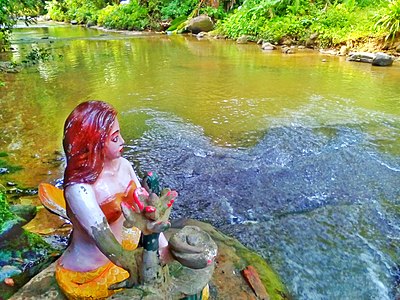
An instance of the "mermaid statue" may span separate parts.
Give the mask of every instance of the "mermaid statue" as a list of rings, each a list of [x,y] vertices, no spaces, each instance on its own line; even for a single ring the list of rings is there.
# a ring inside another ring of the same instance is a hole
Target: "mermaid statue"
[[[60,289],[68,299],[105,299],[116,293],[123,295],[128,299],[145,299],[144,294],[160,295],[159,299],[208,299],[208,282],[212,276],[217,247],[208,234],[196,227],[188,226],[175,233],[168,242],[164,233],[170,226],[169,216],[174,202],[178,195],[176,191],[168,189],[160,190],[156,175],[149,172],[143,180],[139,180],[131,165],[122,155],[124,140],[121,135],[116,110],[107,103],[100,101],[88,101],[80,104],[74,109],[65,122],[63,143],[66,159],[66,166],[62,190],[43,182],[39,187],[39,197],[46,208],[71,222],[73,227],[69,245],[57,262],[55,276]]]

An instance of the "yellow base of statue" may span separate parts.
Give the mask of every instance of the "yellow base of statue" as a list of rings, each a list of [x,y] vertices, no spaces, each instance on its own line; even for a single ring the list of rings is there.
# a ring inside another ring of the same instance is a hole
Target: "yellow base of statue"
[[[129,274],[127,271],[115,265],[111,261],[107,264],[93,271],[82,272],[72,271],[64,268],[58,263],[56,267],[56,278],[57,282],[64,294],[69,299],[77,300],[98,299],[105,299],[115,293],[115,290],[109,290],[108,287],[112,284],[119,282],[128,278]]]

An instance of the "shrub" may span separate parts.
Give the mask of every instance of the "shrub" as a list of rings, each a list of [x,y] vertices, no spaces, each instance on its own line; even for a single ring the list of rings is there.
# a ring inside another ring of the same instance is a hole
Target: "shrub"
[[[394,0],[389,2],[389,4],[386,10],[383,11],[383,16],[379,18],[375,25],[375,29],[377,27],[381,27],[387,33],[385,38],[386,40],[390,38],[393,40],[399,32],[400,30],[400,0]]]
[[[171,1],[164,1],[168,3],[166,3],[162,6],[160,10],[161,12],[161,17],[164,19],[174,19],[178,17],[184,16],[188,16],[197,6],[198,4],[198,0],[186,0],[182,1],[178,0],[173,0]]]
[[[52,20],[68,22],[75,19],[79,23],[96,22],[98,15],[98,11],[106,6],[105,0],[70,0],[62,1],[52,0],[47,6],[49,15]]]
[[[68,9],[65,2],[60,2],[56,0],[52,0],[47,3],[47,8],[49,17],[53,20],[56,21],[63,21],[67,19],[67,13]]]
[[[104,26],[104,24],[106,20],[114,11],[118,9],[118,6],[116,5],[109,5],[102,9],[98,12],[97,25],[102,26]]]
[[[128,4],[119,6],[114,10],[110,9],[111,13],[104,17],[103,26],[109,28],[115,29],[134,30],[142,30],[146,29],[149,24],[148,12],[146,8],[139,5],[138,1],[133,1]]]
[[[236,38],[242,35],[257,36],[262,30],[266,21],[270,18],[272,6],[269,2],[263,2],[263,5],[260,5],[250,8],[246,6],[239,8],[231,15],[228,18],[221,22],[219,24],[218,30],[222,30],[222,32],[231,38]]]
[[[293,40],[297,40],[301,41],[305,40],[307,35],[308,31],[309,22],[305,21],[303,18],[292,15],[288,15],[284,17],[277,17],[265,23],[264,27],[260,36],[267,41],[276,43],[281,41],[285,37]]]

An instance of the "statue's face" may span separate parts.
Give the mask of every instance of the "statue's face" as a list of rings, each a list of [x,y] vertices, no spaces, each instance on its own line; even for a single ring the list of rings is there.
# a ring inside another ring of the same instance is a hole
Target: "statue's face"
[[[112,126],[109,134],[106,139],[104,151],[106,160],[107,159],[111,159],[109,160],[115,159],[121,157],[123,149],[123,145],[125,142],[120,133],[120,128],[119,123],[117,118],[116,118]]]

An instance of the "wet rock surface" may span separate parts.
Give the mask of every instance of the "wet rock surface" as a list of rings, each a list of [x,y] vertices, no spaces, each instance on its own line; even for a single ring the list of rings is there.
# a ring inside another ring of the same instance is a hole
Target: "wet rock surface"
[[[228,237],[215,230],[211,225],[193,220],[181,220],[174,222],[176,227],[167,231],[167,237],[178,231],[178,228],[187,225],[197,226],[206,231],[211,236],[218,246],[218,255],[216,259],[216,265],[211,282],[209,283],[210,289],[210,299],[259,299],[254,291],[242,275],[242,271],[251,264],[256,269],[261,281],[267,292],[270,299],[287,299],[288,295],[286,290],[276,275],[261,257],[246,248],[236,240]],[[66,299],[60,291],[54,277],[55,264],[53,263],[10,298],[11,300],[46,299],[53,299],[62,300]],[[135,290],[126,290],[122,293],[113,295],[111,299],[169,299],[167,295],[156,294],[143,296],[143,291]]]
[[[383,53],[355,52],[351,52],[346,60],[351,61],[369,63],[370,63],[374,66],[390,66],[393,64],[394,58],[390,55]]]
[[[39,235],[26,231],[23,227],[36,216],[37,211],[36,206],[30,205],[11,205],[10,207],[6,201],[5,194],[0,192],[0,282],[0,299],[7,299],[35,275],[46,267],[60,254],[43,240]]]

